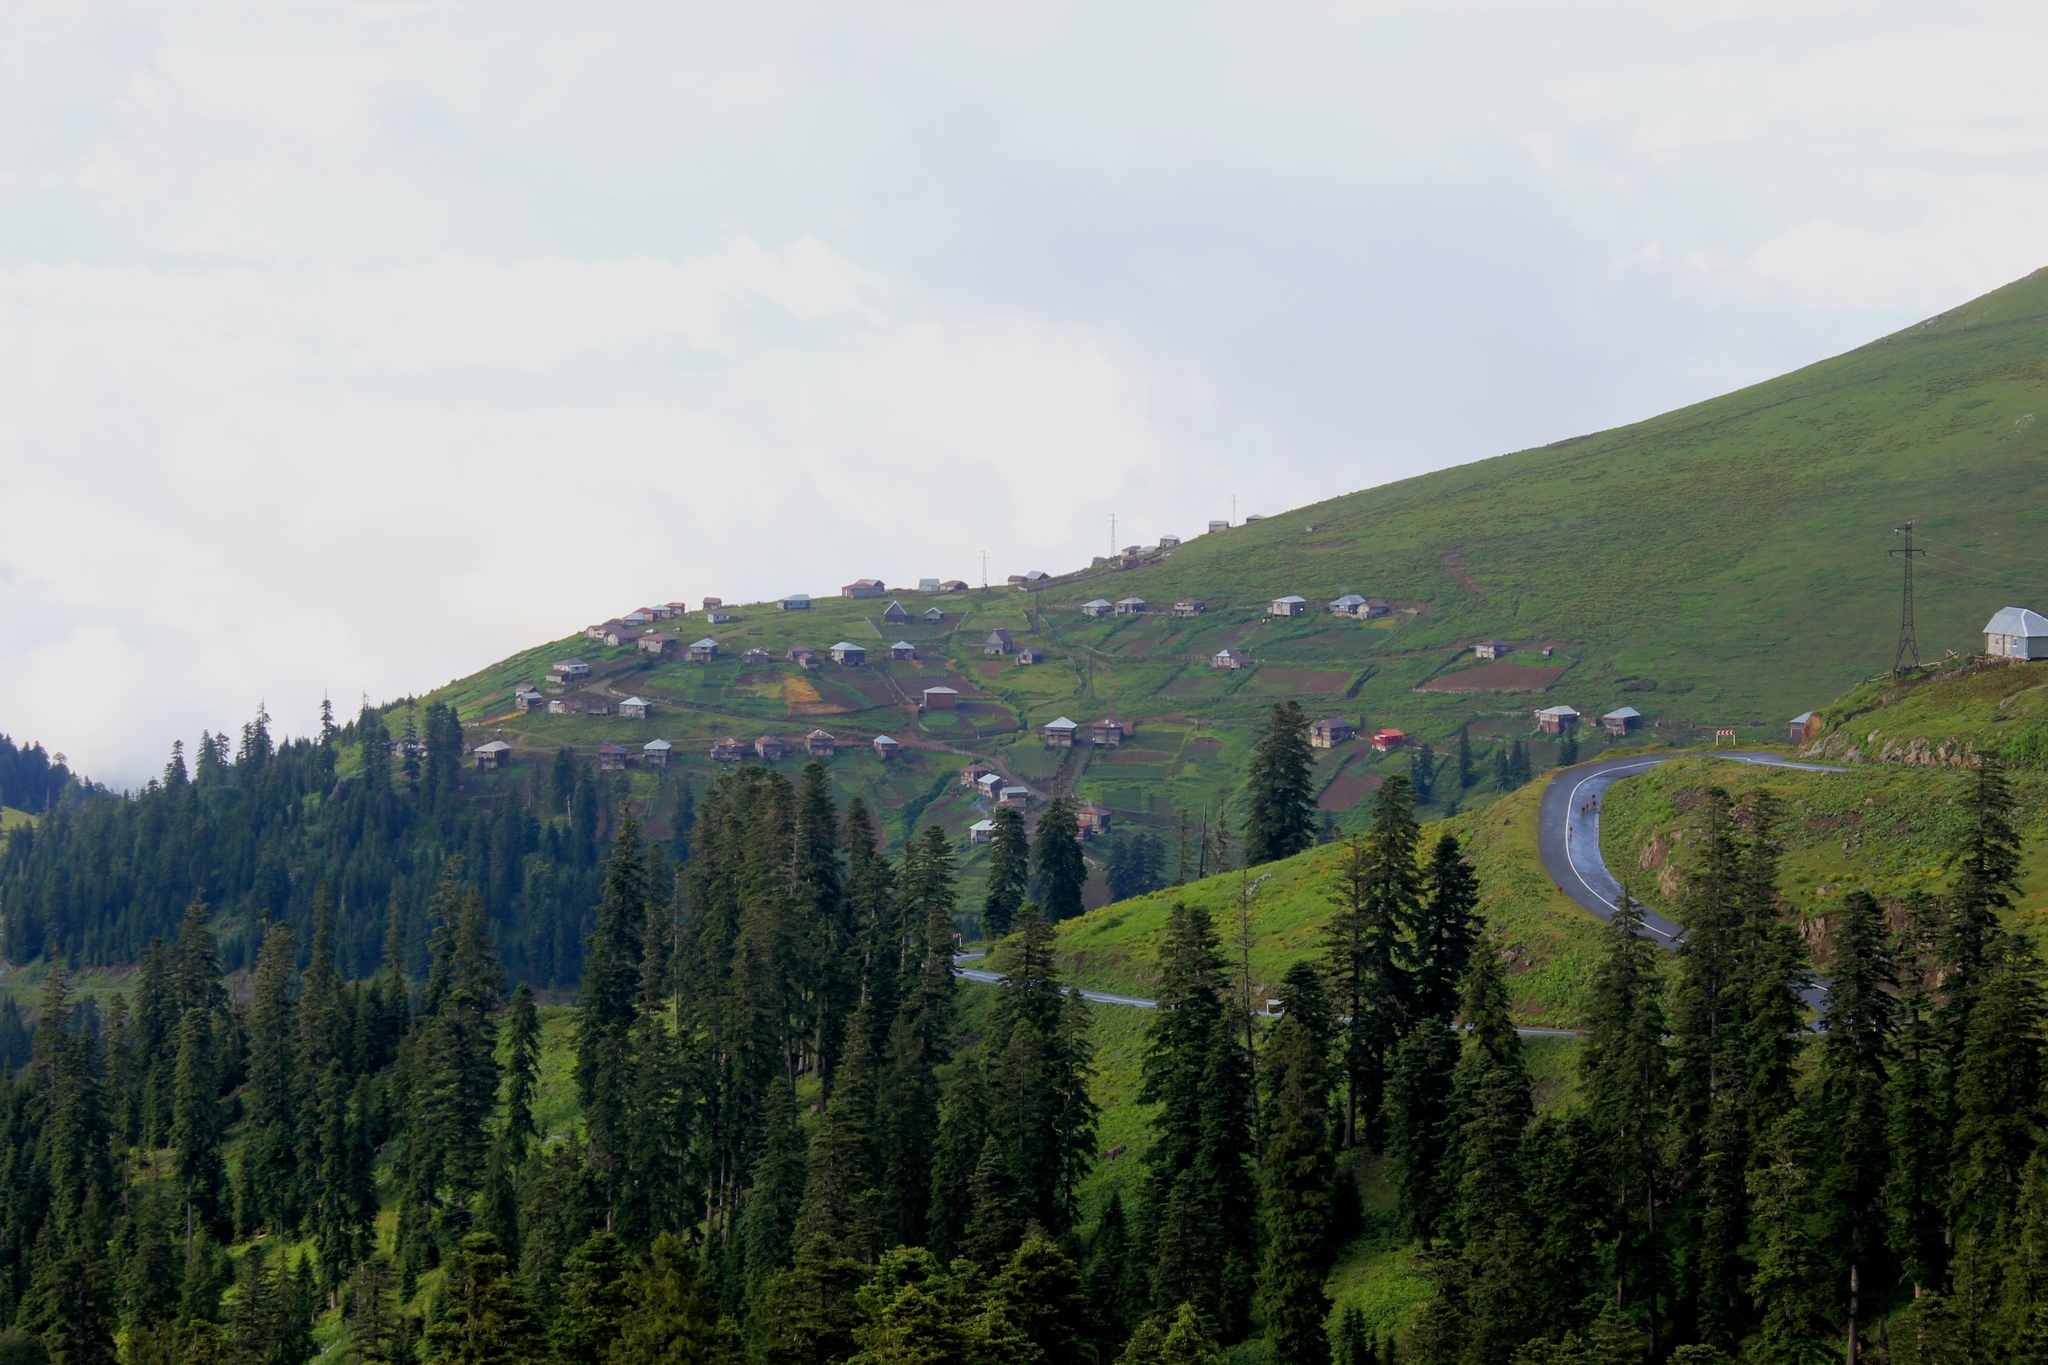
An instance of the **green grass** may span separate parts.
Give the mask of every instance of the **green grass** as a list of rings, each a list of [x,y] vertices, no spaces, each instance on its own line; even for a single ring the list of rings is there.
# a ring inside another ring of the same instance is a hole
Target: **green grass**
[[[38,817],[31,813],[10,807],[0,807],[0,834],[21,826],[34,826]]]

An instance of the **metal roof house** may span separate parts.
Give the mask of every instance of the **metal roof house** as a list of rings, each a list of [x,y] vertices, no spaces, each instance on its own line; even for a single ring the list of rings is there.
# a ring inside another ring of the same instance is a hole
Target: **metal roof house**
[[[709,636],[691,644],[688,649],[688,657],[691,662],[710,662],[716,659],[718,652],[717,642]]]
[[[886,735],[877,735],[873,742],[876,753],[882,760],[887,761],[895,757],[901,750],[900,742]]]
[[[612,743],[605,743],[597,747],[597,765],[600,771],[621,771],[625,769],[628,753],[622,746]]]
[[[779,737],[768,735],[761,735],[755,740],[753,746],[758,757],[766,762],[774,762],[780,760],[786,754],[786,747]]]
[[[1114,611],[1117,616],[1124,616],[1142,614],[1147,611],[1147,605],[1144,599],[1133,596],[1120,600],[1115,604]]]
[[[1356,736],[1355,726],[1340,718],[1327,718],[1313,722],[1309,728],[1309,740],[1313,748],[1329,749],[1350,741]]]
[[[968,590],[969,586],[964,580],[948,580],[941,584],[941,590],[947,592],[960,592]]]
[[[501,740],[494,740],[478,746],[472,751],[476,768],[480,770],[491,770],[509,766],[512,746]]]
[[[2048,618],[2027,608],[2010,606],[1997,611],[1984,628],[1986,642],[1985,653],[1990,657],[2013,659],[2048,659]]]
[[[1397,728],[1388,727],[1375,732],[1369,745],[1374,752],[1387,753],[1404,746],[1406,738],[1404,732]]]
[[[1222,670],[1240,670],[1250,666],[1252,662],[1250,658],[1233,649],[1225,649],[1212,656],[1210,661],[1213,669]]]
[[[1600,717],[1600,724],[1608,734],[1618,736],[1625,735],[1633,730],[1640,724],[1641,714],[1635,707],[1623,706]]]
[[[1094,745],[1102,747],[1119,747],[1125,736],[1125,728],[1119,719],[1105,718],[1094,723],[1090,728],[1091,740]]]
[[[1297,595],[1288,595],[1271,600],[1269,611],[1272,616],[1292,617],[1304,614],[1308,605],[1306,599]]]
[[[1027,809],[1029,794],[1027,787],[1012,785],[1002,787],[996,798],[997,806],[1020,810]]]
[[[1330,602],[1330,610],[1335,614],[1361,619],[1372,619],[1391,614],[1391,605],[1382,599],[1366,598],[1357,594],[1347,594]]]
[[[906,624],[909,620],[909,614],[899,601],[892,601],[888,607],[883,613],[882,618],[885,623],[896,625]]]
[[[619,704],[619,713],[623,718],[646,719],[651,712],[651,703],[644,699],[634,696],[626,699]]]
[[[743,760],[745,749],[735,737],[727,736],[716,741],[709,753],[714,762],[727,763],[737,763]]]
[[[1087,838],[1099,834],[1106,834],[1110,831],[1112,814],[1109,809],[1091,802],[1084,802],[1077,805],[1075,809],[1077,828],[1082,837]]]
[[[1205,611],[1205,604],[1202,600],[1189,598],[1176,601],[1171,609],[1173,617],[1182,618],[1189,618],[1202,615]]]
[[[515,704],[523,711],[532,711],[538,709],[545,704],[546,698],[538,689],[526,687],[516,691],[514,695]]]
[[[956,689],[941,685],[925,688],[922,695],[924,706],[929,710],[945,710],[950,711],[956,709],[959,694]]]
[[[811,606],[811,599],[808,594],[796,593],[777,599],[777,605],[780,610],[789,611],[809,610]]]
[[[1043,662],[1046,656],[1044,650],[1033,646],[1027,646],[1018,650],[1016,656],[1016,662],[1018,666],[1039,664]]]
[[[912,643],[905,641],[898,641],[891,645],[891,657],[896,660],[914,660],[916,656],[916,649]]]
[[[550,667],[550,673],[563,681],[573,681],[587,678],[590,672],[588,664],[576,657],[559,661]]]
[[[921,622],[934,625],[943,624],[946,615],[941,608],[934,606],[921,613],[919,618]]]
[[[992,820],[984,819],[969,826],[968,831],[970,844],[986,844],[991,842],[996,826]]]
[[[940,585],[940,580],[936,578],[921,578],[919,582],[918,591],[926,593],[935,593],[941,590]]]
[[[805,739],[805,747],[810,756],[820,758],[830,758],[836,754],[836,738],[820,728],[809,733]]]
[[[849,667],[859,667],[864,665],[866,656],[866,648],[846,641],[841,641],[830,648],[829,654],[834,662]]]
[[[650,765],[658,767],[666,767],[672,751],[672,745],[664,739],[658,738],[643,745],[643,760]]]
[[[1078,724],[1065,716],[1061,716],[1041,727],[1046,748],[1072,748],[1079,728]]]
[[[619,619],[622,623],[633,625],[644,625],[652,623],[656,618],[653,612],[647,608],[640,608],[622,615]]]
[[[886,590],[882,579],[860,579],[851,584],[842,586],[841,592],[843,597],[852,598],[879,598]]]
[[[1568,706],[1560,705],[1538,710],[1535,714],[1539,730],[1547,734],[1559,734],[1576,725],[1580,715],[1575,709]]]
[[[1114,609],[1113,604],[1108,600],[1099,598],[1083,604],[1081,609],[1086,617],[1105,617],[1111,615]]]
[[[997,627],[983,642],[984,655],[1004,655],[1014,652],[1014,643],[1007,629]]]
[[[635,643],[636,649],[640,652],[661,656],[666,656],[675,652],[680,643],[675,636],[658,632],[649,632],[638,639]]]
[[[1789,738],[1791,743],[1803,745],[1817,736],[1820,730],[1821,719],[1817,712],[1808,711],[1792,718],[1789,727]]]

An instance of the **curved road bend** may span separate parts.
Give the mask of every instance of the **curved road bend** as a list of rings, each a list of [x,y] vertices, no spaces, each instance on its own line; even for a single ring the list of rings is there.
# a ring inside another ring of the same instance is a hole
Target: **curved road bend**
[[[1621,757],[1576,767],[1554,774],[1543,795],[1539,812],[1539,849],[1545,872],[1569,896],[1605,922],[1610,920],[1623,888],[1604,862],[1600,845],[1600,804],[1606,790],[1615,782],[1676,758],[1696,754],[1675,753]],[[1737,762],[1818,772],[1842,772],[1842,768],[1788,760],[1773,754],[1754,752],[1709,753],[1705,755]],[[1676,947],[1685,931],[1661,915],[1644,908],[1644,934],[1666,947]]]

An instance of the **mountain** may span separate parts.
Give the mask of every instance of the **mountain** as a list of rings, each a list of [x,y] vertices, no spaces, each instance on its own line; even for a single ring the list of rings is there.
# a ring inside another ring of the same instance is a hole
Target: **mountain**
[[[713,742],[829,729],[841,743],[833,768],[842,788],[867,791],[896,841],[920,818],[962,830],[980,807],[949,776],[974,757],[1044,795],[1057,783],[1111,809],[1122,828],[1155,827],[1176,856],[1181,813],[1196,823],[1230,797],[1256,727],[1276,699],[1447,750],[1464,726],[1483,768],[1506,742],[1525,740],[1541,767],[1560,755],[1532,726],[1533,709],[1562,703],[1596,715],[1626,703],[1643,712],[1648,735],[1679,743],[1725,728],[1746,742],[1779,739],[1784,721],[1891,667],[1898,635],[1901,523],[1918,522],[1918,632],[1922,657],[1975,649],[1990,612],[2038,591],[2047,425],[2048,272],[2040,272],[1925,322],[1777,379],[1629,426],[1346,495],[1033,585],[937,594],[896,591],[874,600],[818,596],[808,611],[724,606],[738,621],[713,627],[700,612],[662,626],[685,643],[708,634],[721,648],[714,664],[663,661],[565,635],[434,693],[457,706],[474,736],[513,744],[515,764],[560,748],[670,741],[682,772],[707,779]],[[649,719],[513,713],[512,693],[570,654],[594,666],[584,700],[651,699]],[[1411,761],[1352,742],[1319,755],[1322,804],[1341,829],[1383,772]],[[1113,715],[1130,729],[1121,747],[1047,751],[1034,729],[1063,715],[1083,723]],[[865,667],[804,669],[785,656],[846,640],[868,648]],[[1368,621],[1333,616],[1325,604],[1349,592],[1387,601],[1389,614]],[[1036,667],[982,649],[996,628],[1047,655]],[[1136,597],[1143,614],[1092,618],[1083,605]],[[955,710],[914,708],[927,686],[956,688]],[[903,756],[885,764],[868,747],[878,733],[903,742]],[[1304,616],[1274,618],[1269,604],[1289,594],[1308,599]],[[1470,646],[1497,637],[1514,652],[1480,662]],[[1215,670],[1210,658],[1228,648],[1250,660],[1242,670]],[[1179,619],[1168,608],[1184,597],[1204,602],[1200,617]],[[886,657],[897,640],[916,647],[915,661]],[[906,608],[909,625],[882,619],[892,601]]]

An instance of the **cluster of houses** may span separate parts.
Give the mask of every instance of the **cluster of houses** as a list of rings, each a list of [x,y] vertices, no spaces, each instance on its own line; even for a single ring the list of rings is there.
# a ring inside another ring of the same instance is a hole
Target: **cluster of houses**
[[[1358,736],[1358,729],[1341,718],[1332,717],[1313,722],[1309,728],[1309,739],[1312,748],[1331,749],[1351,741]],[[1370,746],[1377,753],[1389,753],[1406,745],[1406,735],[1398,728],[1384,727],[1370,735]]]
[[[1582,713],[1567,705],[1557,705],[1535,710],[1534,715],[1539,732],[1551,735],[1562,735],[1574,730],[1583,717]],[[1634,731],[1642,721],[1641,713],[1631,706],[1623,706],[1598,717],[1598,724],[1608,735],[1621,736]]]
[[[1030,793],[1028,788],[1012,782],[985,765],[971,762],[959,771],[959,785],[975,789],[995,807],[1023,811],[1028,808]],[[1112,819],[1111,810],[1094,803],[1082,802],[1074,807],[1080,838],[1087,839],[1110,832]],[[984,819],[969,827],[970,843],[985,844],[992,839],[996,826],[992,819]]]
[[[1040,727],[1045,747],[1049,749],[1072,749],[1082,742],[1082,726],[1063,715]],[[1098,747],[1118,748],[1127,736],[1126,728],[1120,720],[1105,718],[1087,727],[1086,742]]]
[[[1392,614],[1392,605],[1383,599],[1368,598],[1355,594],[1346,594],[1329,602],[1328,609],[1332,614],[1357,619],[1374,619]],[[1144,599],[1133,596],[1113,602],[1099,598],[1083,604],[1080,610],[1088,617],[1129,616],[1143,614],[1150,609]],[[1292,618],[1307,614],[1310,604],[1306,598],[1291,594],[1272,599],[1266,604],[1266,615],[1270,618]],[[1185,598],[1172,604],[1171,613],[1174,617],[1188,618],[1203,615],[1207,608],[1203,599]]]

